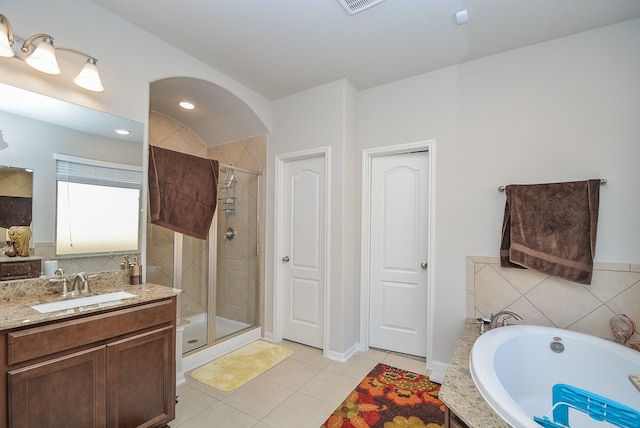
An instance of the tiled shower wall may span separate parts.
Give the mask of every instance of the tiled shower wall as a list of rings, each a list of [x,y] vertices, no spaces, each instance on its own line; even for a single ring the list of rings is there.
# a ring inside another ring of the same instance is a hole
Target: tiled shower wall
[[[614,338],[610,328],[610,319],[617,314],[625,314],[640,326],[640,264],[618,263],[595,263],[592,285],[581,285],[540,273],[534,270],[511,268],[502,268],[497,257],[469,256],[467,260],[467,315],[473,318],[485,316],[504,310],[509,310],[521,315],[524,319],[521,323],[559,327],[610,339]],[[640,335],[636,335],[631,341],[640,341]]]
[[[149,144],[156,146],[200,157],[218,160],[220,163],[258,172],[263,172],[266,158],[266,136],[258,136],[213,147],[208,149],[200,139],[187,128],[171,118],[150,111],[149,130]],[[147,281],[171,287],[173,274],[173,231],[153,225],[148,221]],[[201,255],[206,254],[206,248],[186,248],[182,250],[191,252],[193,256],[188,256],[188,267],[183,265],[183,272],[187,267],[190,271],[182,274],[191,277],[192,281],[188,280],[183,284],[184,292],[181,296],[184,317],[202,312],[206,307],[206,291],[199,287],[190,287],[189,284],[201,284],[204,280],[199,276],[206,275],[206,259],[201,259]],[[264,241],[265,217],[264,197],[266,190],[263,179],[259,190],[260,196],[251,194],[251,199],[260,202],[258,209],[258,220],[251,218],[248,225],[257,225],[254,234],[258,236],[259,264],[253,268],[259,272],[259,288],[236,287],[231,289],[243,295],[234,296],[234,300],[245,300],[245,308],[260,306],[260,320],[263,316],[264,264],[262,258],[264,254],[261,246]],[[231,318],[253,324],[259,321],[254,319],[256,311],[249,311],[245,317],[236,314],[226,314]],[[218,225],[220,229],[220,221],[224,221],[224,216],[218,213]],[[204,244],[206,242],[194,239],[192,245]],[[219,177],[224,178],[224,172]],[[246,319],[250,315],[252,319]],[[222,244],[219,239],[218,245]]]

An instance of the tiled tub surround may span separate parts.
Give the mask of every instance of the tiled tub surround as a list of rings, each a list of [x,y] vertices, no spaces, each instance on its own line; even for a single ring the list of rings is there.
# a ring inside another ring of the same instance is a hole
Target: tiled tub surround
[[[618,263],[595,263],[592,285],[581,285],[543,274],[533,270],[512,268],[501,268],[498,257],[485,257],[469,256],[467,260],[467,317],[474,318],[483,316],[487,317],[502,310],[510,310],[520,315],[525,319],[519,323],[558,327],[609,339],[614,339],[610,326],[610,319],[617,314],[625,314],[640,325],[640,264]],[[630,341],[635,342],[640,341],[640,335],[636,334]]]
[[[63,300],[59,297],[60,285],[51,283],[47,277],[43,279],[10,281],[0,283],[0,330],[36,324],[53,320],[58,320],[79,315],[89,314],[106,310],[100,307],[85,307],[81,312],[77,309],[60,311],[48,313],[40,313],[33,309],[31,305]],[[127,291],[137,296],[120,301],[118,305],[109,306],[108,310],[159,300],[176,295],[181,291],[168,287],[147,283],[133,286],[128,284],[128,276],[127,272],[116,271],[99,273],[98,276],[89,280],[91,291],[90,295],[102,294],[119,291]]]
[[[469,428],[509,428],[508,424],[490,408],[489,404],[484,400],[475,385],[471,376],[469,366],[469,357],[473,344],[480,334],[479,326],[475,324],[474,319],[468,318],[465,323],[459,337],[440,390],[439,397],[450,411],[454,412]]]

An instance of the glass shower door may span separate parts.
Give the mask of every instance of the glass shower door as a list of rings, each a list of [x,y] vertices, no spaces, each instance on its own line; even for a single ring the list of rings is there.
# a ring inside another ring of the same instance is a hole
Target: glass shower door
[[[259,285],[258,228],[259,174],[224,166],[221,170],[218,192],[219,205],[217,212],[215,297],[215,340],[228,336],[258,324],[259,304]]]
[[[181,236],[183,250],[176,253],[181,255],[181,270],[181,287],[183,291],[181,295],[181,318],[189,323],[185,328],[183,340],[183,353],[187,353],[204,346],[208,345],[208,320],[209,316],[208,305],[209,284],[208,251],[208,240],[202,240],[186,235],[176,234]]]

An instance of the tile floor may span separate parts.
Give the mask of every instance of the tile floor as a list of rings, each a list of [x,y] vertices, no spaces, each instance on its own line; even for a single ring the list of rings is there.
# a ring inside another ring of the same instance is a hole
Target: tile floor
[[[278,344],[294,350],[293,355],[255,379],[231,392],[220,392],[186,376],[188,381],[177,389],[178,401],[175,420],[170,423],[171,428],[206,428],[210,427],[259,428],[319,428],[335,409],[357,385],[364,376],[380,362],[399,368],[422,374],[426,374],[426,364],[422,361],[377,350],[357,354],[344,363],[334,361],[324,358],[321,350],[292,342],[285,341]]]

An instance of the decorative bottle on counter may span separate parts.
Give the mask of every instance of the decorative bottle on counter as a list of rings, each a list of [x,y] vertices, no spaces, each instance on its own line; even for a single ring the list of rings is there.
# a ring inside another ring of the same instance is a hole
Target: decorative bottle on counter
[[[130,267],[130,285],[137,285],[141,284],[142,272],[142,265],[139,264],[138,259],[137,257],[134,258],[134,262]]]
[[[17,256],[18,252],[14,242],[12,241],[6,241],[6,243],[4,249],[4,255],[8,257],[13,257]]]

